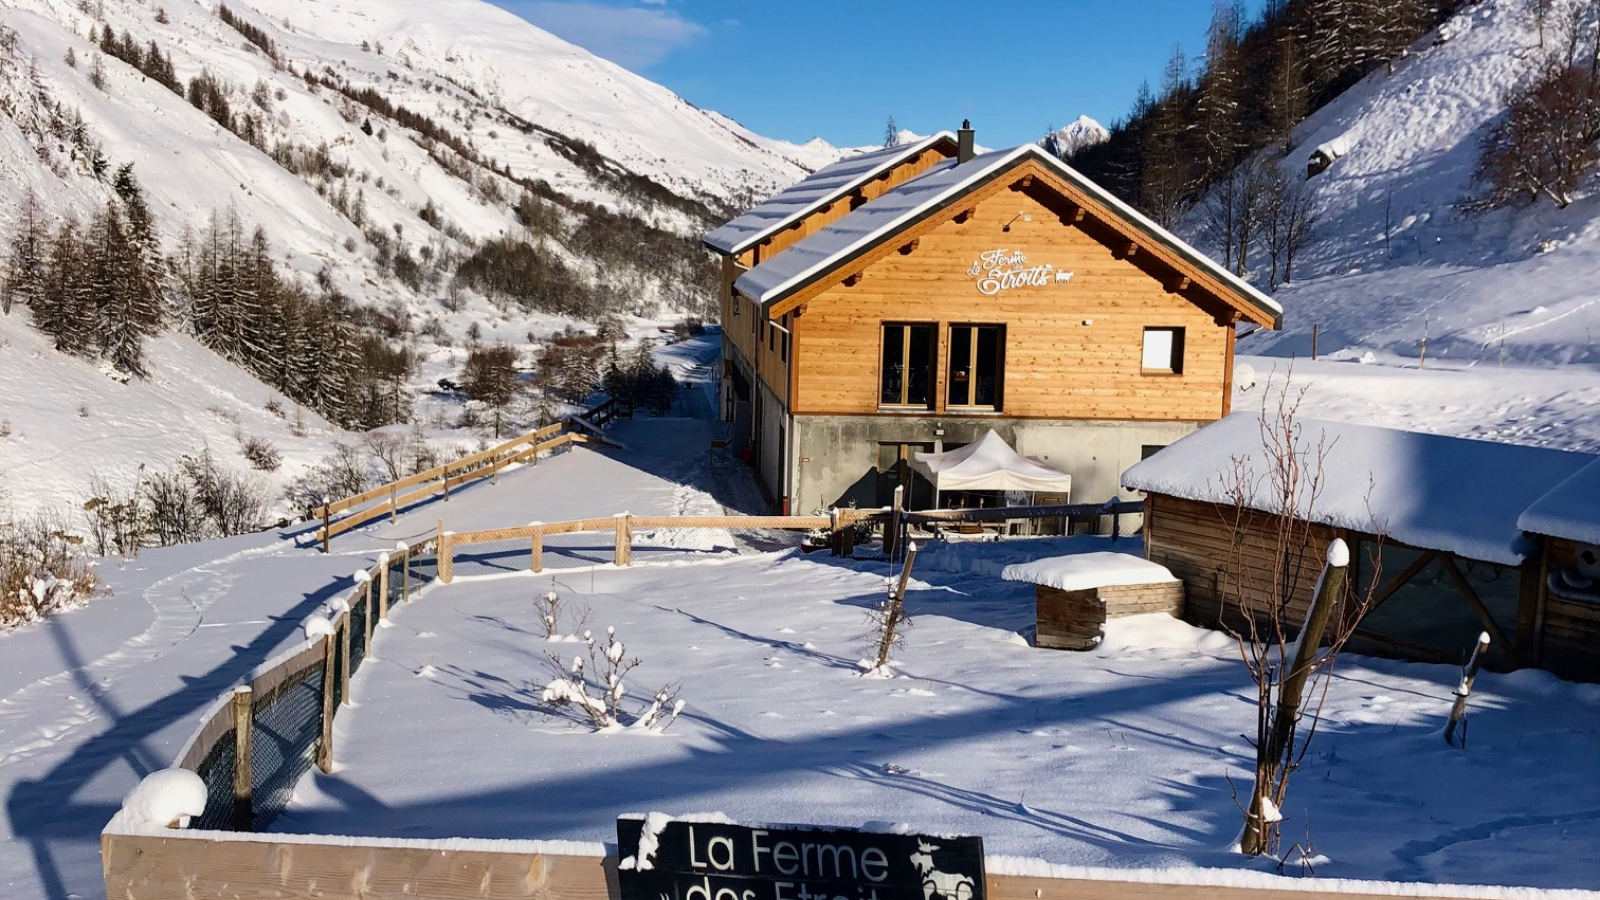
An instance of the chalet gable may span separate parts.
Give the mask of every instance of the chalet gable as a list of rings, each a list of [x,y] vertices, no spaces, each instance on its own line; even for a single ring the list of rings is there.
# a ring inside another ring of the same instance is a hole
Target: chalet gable
[[[702,241],[708,248],[729,256],[737,256],[802,223],[808,218],[847,198],[851,199],[853,209],[877,196],[868,190],[869,186],[893,174],[897,168],[915,161],[929,151],[951,158],[957,153],[956,137],[948,132],[941,132],[926,138],[896,147],[855,155],[823,168],[705,236]]]
[[[1008,150],[982,154],[963,164],[950,159],[888,192],[744,273],[734,284],[734,291],[759,305],[769,317],[781,316],[841,282],[847,283],[876,262],[896,252],[910,252],[918,238],[949,221],[965,222],[984,201],[1006,190],[1026,191],[1055,212],[1063,224],[1080,228],[1109,246],[1119,259],[1128,259],[1174,292],[1200,305],[1224,324],[1246,319],[1273,329],[1281,324],[1282,306],[1033,144]]]

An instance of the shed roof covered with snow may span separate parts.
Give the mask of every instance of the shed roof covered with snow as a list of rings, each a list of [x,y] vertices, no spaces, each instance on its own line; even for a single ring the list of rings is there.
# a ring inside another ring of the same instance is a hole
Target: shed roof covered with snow
[[[1294,499],[1297,518],[1389,538],[1412,546],[1449,552],[1470,559],[1509,565],[1521,564],[1532,548],[1519,521],[1529,507],[1597,458],[1589,454],[1304,418],[1297,420],[1299,454],[1304,476]],[[1263,421],[1257,414],[1237,413],[1178,441],[1124,472],[1125,487],[1191,500],[1232,505],[1237,484],[1249,509],[1276,512],[1269,476],[1274,467],[1263,447]],[[1307,483],[1321,456],[1321,490],[1314,497]]]
[[[715,250],[729,254],[738,254],[843,197],[899,165],[915,158],[926,151],[944,145],[951,156],[956,150],[955,136],[946,131],[894,147],[849,157],[826,167],[766,200],[743,215],[725,224],[704,237],[702,243]]]
[[[1600,545],[1600,460],[1595,460],[1553,487],[1525,510],[1519,518],[1519,525],[1524,532],[1562,538],[1585,544]]]

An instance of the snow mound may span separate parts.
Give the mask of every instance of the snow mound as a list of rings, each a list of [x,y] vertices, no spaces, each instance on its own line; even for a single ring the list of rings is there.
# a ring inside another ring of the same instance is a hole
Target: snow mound
[[[1103,653],[1123,653],[1154,650],[1187,651],[1206,655],[1233,652],[1237,646],[1235,640],[1224,633],[1194,626],[1166,613],[1152,613],[1108,619],[1102,627],[1103,637],[1096,651]]]
[[[304,633],[307,640],[315,640],[335,633],[335,629],[331,621],[326,617],[319,615],[313,615],[306,620],[303,626]]]
[[[190,818],[198,816],[204,812],[207,796],[205,783],[196,773],[180,768],[169,768],[154,772],[143,779],[124,797],[121,808],[107,826],[107,831],[122,831],[172,827],[186,827]]]
[[[1170,583],[1179,580],[1165,567],[1129,553],[1100,551],[1089,553],[1045,558],[1006,566],[1000,575],[1005,580],[1031,583],[1064,591],[1084,590],[1101,587],[1128,585]]]

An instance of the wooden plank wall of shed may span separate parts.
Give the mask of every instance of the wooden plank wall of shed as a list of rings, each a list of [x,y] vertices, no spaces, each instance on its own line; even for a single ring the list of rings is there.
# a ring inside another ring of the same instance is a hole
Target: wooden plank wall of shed
[[[1237,584],[1250,608],[1262,614],[1271,609],[1270,585],[1277,542],[1277,526],[1272,517],[1250,512],[1240,522],[1237,548],[1233,544],[1233,508],[1153,494],[1146,498],[1145,535],[1147,558],[1168,568],[1185,583],[1185,618],[1198,625],[1216,627],[1223,623],[1242,628],[1244,621],[1238,607],[1240,592],[1230,595],[1229,584]],[[1300,577],[1294,579],[1286,620],[1297,628],[1309,609],[1313,588],[1329,543],[1342,533],[1337,529],[1315,524],[1307,526],[1308,542],[1302,555]]]

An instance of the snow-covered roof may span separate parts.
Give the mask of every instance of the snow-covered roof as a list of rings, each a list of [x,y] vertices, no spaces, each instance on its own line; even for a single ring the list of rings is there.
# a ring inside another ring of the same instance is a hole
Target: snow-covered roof
[[[1524,511],[1519,518],[1519,525],[1524,532],[1564,538],[1586,544],[1600,545],[1600,460],[1596,460],[1553,487]]]
[[[1042,462],[1021,456],[1001,436],[991,429],[975,442],[956,449],[940,453],[915,453],[911,467],[925,476],[940,491],[995,490],[1050,492],[1070,492],[1072,477]]]
[[[949,160],[889,191],[743,274],[735,283],[736,290],[765,307],[772,304],[949,205],[1024,161],[1034,160],[1113,211],[1126,222],[1235,291],[1241,299],[1278,319],[1282,316],[1280,304],[1121,201],[1037,145],[1027,144],[1010,149],[977,155],[964,164]]]
[[[1167,568],[1138,556],[1122,552],[1101,551],[1090,553],[1049,557],[1006,566],[1002,571],[1002,580],[1032,583],[1065,591],[1085,590],[1103,587],[1168,583],[1178,580]]]
[[[1526,508],[1596,458],[1588,454],[1313,419],[1299,419],[1299,448],[1307,469],[1314,465],[1318,444],[1325,446],[1321,492],[1313,501],[1304,487],[1296,499],[1297,516],[1331,526],[1384,535],[1408,545],[1454,553],[1467,558],[1502,564],[1521,564],[1531,547],[1518,520]],[[1127,470],[1121,479],[1127,488],[1200,501],[1229,504],[1236,462],[1247,476],[1246,506],[1267,511],[1274,507],[1267,477],[1272,468],[1263,447],[1260,416],[1238,412],[1175,443]]]
[[[852,156],[828,166],[768,199],[743,215],[723,225],[703,238],[703,243],[715,250],[731,254],[739,253],[846,195],[896,166],[912,159],[942,142],[950,142],[953,149],[955,138],[948,132],[941,132],[911,143]]]

